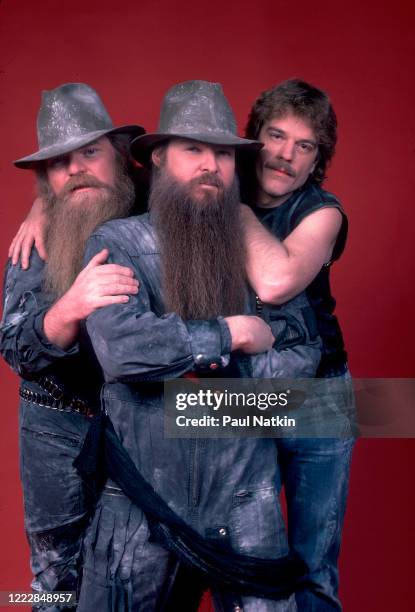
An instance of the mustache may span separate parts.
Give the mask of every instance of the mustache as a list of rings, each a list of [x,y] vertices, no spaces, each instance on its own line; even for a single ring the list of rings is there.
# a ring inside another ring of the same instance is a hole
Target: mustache
[[[191,180],[189,184],[190,187],[197,185],[203,185],[203,184],[216,187],[220,190],[224,190],[225,186],[221,179],[214,173],[207,172],[200,176]]]
[[[293,177],[297,176],[295,171],[289,163],[282,159],[278,160],[270,160],[266,162],[265,162],[264,166],[269,169],[275,170],[282,171],[288,174],[289,176]]]
[[[92,176],[85,175],[83,176],[75,176],[71,178],[67,181],[59,194],[59,198],[63,199],[70,195],[74,191],[77,189],[90,187],[97,188],[103,188],[108,190],[109,186],[98,179]]]
[[[59,298],[68,290],[83,267],[83,255],[86,242],[96,227],[113,218],[124,217],[128,215],[134,202],[135,195],[133,182],[116,159],[116,172],[114,186],[108,186],[93,178],[80,176],[71,178],[72,187],[76,185],[101,185],[108,188],[98,190],[92,201],[83,200],[79,206],[71,206],[70,195],[65,197],[55,196],[48,182],[40,182],[40,192],[48,207],[49,224],[46,237],[46,243],[49,256],[43,280],[43,288],[54,298]]]

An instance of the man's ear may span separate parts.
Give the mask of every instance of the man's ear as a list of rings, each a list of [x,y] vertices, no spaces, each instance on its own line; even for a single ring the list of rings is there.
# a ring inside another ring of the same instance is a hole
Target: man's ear
[[[160,167],[164,151],[164,147],[160,146],[154,148],[151,154],[151,158],[152,162],[156,167]]]

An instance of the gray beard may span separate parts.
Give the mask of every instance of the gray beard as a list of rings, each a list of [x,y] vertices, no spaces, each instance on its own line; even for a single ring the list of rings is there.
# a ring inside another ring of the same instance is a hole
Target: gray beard
[[[239,189],[236,179],[229,189],[220,188],[217,193],[206,193],[203,200],[192,199],[192,182],[182,185],[170,176],[164,166],[154,172],[149,201],[150,214],[159,238],[161,259],[163,296],[167,310],[176,313],[186,320],[197,319],[209,319],[243,313],[246,300],[246,288],[244,234],[239,212],[240,208]]]
[[[49,226],[46,238],[46,246],[48,257],[44,275],[43,288],[54,299],[58,299],[70,288],[83,266],[83,260],[86,242],[95,229],[103,223],[111,219],[128,216],[133,206],[135,197],[134,186],[131,180],[123,171],[121,167],[117,167],[115,187],[108,187],[89,193],[75,195],[67,190],[59,196],[54,196],[48,184],[43,186],[41,190],[42,197],[49,206]],[[75,183],[83,184],[85,179],[80,177]],[[87,183],[96,184],[96,181],[87,179]]]

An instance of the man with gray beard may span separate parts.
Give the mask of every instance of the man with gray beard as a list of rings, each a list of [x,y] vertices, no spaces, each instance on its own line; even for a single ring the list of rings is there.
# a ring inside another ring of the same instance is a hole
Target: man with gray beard
[[[107,185],[89,173],[74,174],[64,185],[58,195],[54,192],[47,177],[47,168],[42,168],[37,171],[39,193],[44,203],[49,222],[46,237],[46,247],[49,255],[44,278],[44,289],[57,297],[61,297],[70,287],[83,266],[84,247],[89,236],[96,227],[108,219],[127,216],[131,211],[134,200],[134,186],[129,174],[127,151],[123,152],[123,147],[128,147],[128,142],[122,143],[126,136],[114,135],[110,141],[115,151],[114,165],[115,169],[114,186]],[[56,168],[63,160],[55,159],[48,163],[48,168],[52,167]],[[92,156],[92,146],[88,144],[88,155]],[[81,205],[77,204],[82,192]]]
[[[85,84],[70,83],[43,93],[38,119],[39,151],[14,163],[17,167],[35,169],[41,196],[50,220],[47,237],[48,263],[43,262],[36,249],[32,251],[29,270],[8,264],[5,277],[4,312],[0,330],[0,349],[5,359],[22,378],[20,389],[20,465],[24,497],[25,527],[31,551],[32,589],[41,596],[35,609],[42,609],[42,594],[49,591],[79,591],[80,555],[83,534],[95,502],[95,482],[81,479],[72,464],[82,446],[93,416],[98,412],[102,374],[87,340],[79,336],[81,321],[96,309],[109,304],[126,302],[137,290],[138,284],[129,268],[105,263],[109,252],[103,248],[82,271],[82,262],[85,242],[96,226],[109,219],[129,215],[136,194],[131,180],[127,150],[129,139],[145,131],[137,126],[114,127],[102,102],[95,91]],[[62,608],[44,606],[49,611]]]
[[[274,440],[257,438],[173,439],[164,436],[164,404],[163,381],[180,377],[312,377],[320,357],[320,340],[309,332],[303,314],[308,305],[303,295],[281,307],[279,320],[269,325],[255,314],[255,297],[245,285],[245,252],[243,246],[238,189],[235,177],[235,156],[259,149],[258,142],[237,137],[235,118],[219,84],[191,80],[170,88],[162,104],[159,132],[136,138],[131,153],[142,163],[154,166],[148,215],[109,222],[94,231],[86,246],[86,262],[107,246],[110,262],[133,268],[141,289],[126,302],[96,310],[87,318],[87,330],[105,377],[102,399],[106,416],[107,461],[110,475],[85,538],[85,561],[78,611],[173,610],[196,610],[197,603],[191,598],[177,606],[173,587],[182,563],[191,566],[199,579],[213,589],[216,610],[256,612],[294,611],[299,566],[290,563],[276,485],[278,472]],[[188,591],[196,582],[194,575],[185,586]]]

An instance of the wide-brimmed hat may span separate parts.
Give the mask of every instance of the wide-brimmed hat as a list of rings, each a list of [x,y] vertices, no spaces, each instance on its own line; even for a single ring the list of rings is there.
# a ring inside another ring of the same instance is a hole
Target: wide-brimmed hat
[[[149,133],[135,138],[131,144],[131,152],[134,158],[145,165],[149,164],[151,151],[157,144],[175,137],[184,138],[210,144],[235,146],[238,150],[255,151],[261,148],[262,144],[256,141],[238,137],[236,121],[232,110],[223,92],[221,84],[198,80],[191,80],[173,86],[166,94],[162,104],[158,129],[157,133]]]
[[[37,130],[39,150],[35,153],[17,160],[13,163],[19,168],[33,168],[43,161],[75,150],[92,142],[105,135],[120,133],[125,133],[135,137],[146,132],[143,127],[136,125],[126,125],[119,127],[115,127],[100,97],[94,89],[84,83],[66,83],[52,90],[42,91],[42,101],[37,120]]]

